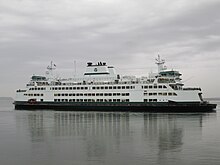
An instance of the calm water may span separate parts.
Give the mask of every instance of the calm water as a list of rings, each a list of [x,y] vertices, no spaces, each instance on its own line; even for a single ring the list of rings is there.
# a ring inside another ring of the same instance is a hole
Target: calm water
[[[117,165],[122,164],[131,165],[154,164],[180,164],[216,164],[220,164],[220,100],[212,102],[218,104],[219,112],[208,114],[161,114],[139,113],[114,113],[92,112],[68,112],[46,111],[17,111],[13,110],[12,100],[4,99],[0,99],[0,165],[72,165],[83,164],[95,165],[102,164]]]

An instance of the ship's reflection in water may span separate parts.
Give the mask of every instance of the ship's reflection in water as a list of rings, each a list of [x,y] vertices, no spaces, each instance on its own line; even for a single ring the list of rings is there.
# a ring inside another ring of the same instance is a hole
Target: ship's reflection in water
[[[158,164],[169,163],[171,157],[175,156],[176,160],[172,160],[172,163],[177,163],[183,149],[184,143],[193,143],[202,138],[203,124],[211,118],[216,118],[215,114],[163,114],[141,113],[130,113],[92,112],[58,112],[50,111],[40,112],[35,112],[27,113],[27,126],[31,140],[32,147],[35,148],[37,145],[37,150],[33,149],[32,152],[43,152],[46,159],[47,156],[50,163],[58,163],[63,161],[67,164],[71,164],[75,162],[79,164],[95,164],[99,163],[114,164],[144,164],[148,162],[152,164]],[[38,147],[40,143],[43,147]]]

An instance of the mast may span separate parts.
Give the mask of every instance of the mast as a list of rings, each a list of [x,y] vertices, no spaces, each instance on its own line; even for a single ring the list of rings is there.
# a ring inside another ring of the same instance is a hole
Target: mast
[[[56,68],[56,64],[52,63],[54,62],[52,61],[51,60],[50,65],[47,66],[48,73],[51,79],[53,78],[53,70],[57,69]]]
[[[166,68],[164,66],[165,60],[163,59],[161,59],[159,53],[158,56],[155,60],[156,60],[156,64],[158,65],[158,73],[159,73]]]

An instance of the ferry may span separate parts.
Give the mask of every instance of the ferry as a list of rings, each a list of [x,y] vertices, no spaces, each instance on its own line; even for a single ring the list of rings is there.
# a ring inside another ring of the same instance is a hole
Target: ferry
[[[16,92],[16,97],[14,103],[16,110],[50,110],[83,111],[108,111],[157,112],[189,112],[193,113],[202,112],[211,112],[215,111],[217,105],[209,103],[208,101],[203,100],[201,88],[197,87],[185,87],[181,77],[182,75],[179,71],[165,67],[165,60],[161,59],[159,55],[155,60],[158,67],[157,73],[150,73],[147,77],[126,76],[122,76],[118,74],[113,66],[109,66],[106,62],[100,62],[96,63],[88,62],[83,76],[65,79],[54,76],[54,70],[56,69],[56,65],[52,62],[47,68],[46,74],[44,76],[40,75],[33,75],[30,80],[23,89],[18,89]]]

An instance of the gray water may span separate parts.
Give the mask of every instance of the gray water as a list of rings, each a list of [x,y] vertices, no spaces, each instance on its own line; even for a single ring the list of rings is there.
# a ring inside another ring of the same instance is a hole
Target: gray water
[[[3,165],[81,165],[97,165],[102,164],[117,165],[121,164],[132,165],[155,164],[179,165],[186,164],[207,164],[214,165],[220,164],[220,100],[212,101],[213,103],[217,103],[219,112],[215,113],[187,114],[173,114],[131,113],[89,112],[69,112],[47,111],[15,111],[12,104],[12,100],[6,99],[0,99],[0,164]]]

